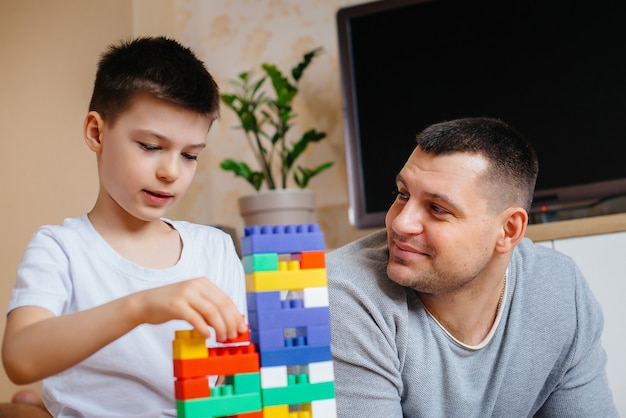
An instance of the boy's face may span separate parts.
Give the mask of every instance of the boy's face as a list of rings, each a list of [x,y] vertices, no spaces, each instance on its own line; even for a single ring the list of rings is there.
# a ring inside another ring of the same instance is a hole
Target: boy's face
[[[97,202],[115,210],[119,208],[133,217],[145,221],[157,220],[184,195],[191,183],[197,168],[197,157],[204,148],[208,131],[211,125],[211,120],[208,116],[202,115],[148,95],[138,95],[127,110],[120,114],[113,124],[104,123],[99,135],[100,145],[97,153],[100,184],[100,194]]]

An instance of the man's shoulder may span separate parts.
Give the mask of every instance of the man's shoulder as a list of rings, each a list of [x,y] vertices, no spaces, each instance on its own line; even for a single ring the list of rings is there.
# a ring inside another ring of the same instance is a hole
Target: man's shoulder
[[[336,284],[342,282],[355,283],[355,280],[362,284],[369,281],[389,281],[386,276],[386,267],[388,260],[388,250],[385,230],[380,230],[356,240],[328,253],[326,259],[326,263],[329,283],[331,283],[331,287]]]
[[[330,251],[327,255],[327,264],[333,265],[351,260],[357,260],[372,259],[376,260],[383,259],[386,261],[388,252],[386,231],[383,229],[374,232],[342,246],[334,250]]]

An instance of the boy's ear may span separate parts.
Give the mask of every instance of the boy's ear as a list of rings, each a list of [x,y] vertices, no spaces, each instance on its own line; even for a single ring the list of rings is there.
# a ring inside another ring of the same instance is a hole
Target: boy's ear
[[[83,132],[84,130],[84,138],[87,145],[92,151],[97,152],[101,151],[102,145],[102,138],[104,127],[104,121],[98,112],[94,111],[89,111],[85,118]]]
[[[501,235],[496,244],[496,248],[498,252],[503,253],[510,251],[514,247],[524,238],[528,220],[528,214],[522,207],[509,207],[503,214],[502,230]]]

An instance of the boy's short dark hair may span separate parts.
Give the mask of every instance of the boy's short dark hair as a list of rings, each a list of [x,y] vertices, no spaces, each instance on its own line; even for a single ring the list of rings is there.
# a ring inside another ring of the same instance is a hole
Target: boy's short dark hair
[[[102,55],[99,62],[91,100],[89,106],[89,110],[98,112],[105,121],[114,123],[119,114],[127,109],[135,95],[139,93],[146,93],[215,119],[219,116],[219,90],[216,83],[204,65],[189,48],[183,46],[175,40],[161,37],[140,37],[130,41],[123,41],[116,45],[112,45]]]

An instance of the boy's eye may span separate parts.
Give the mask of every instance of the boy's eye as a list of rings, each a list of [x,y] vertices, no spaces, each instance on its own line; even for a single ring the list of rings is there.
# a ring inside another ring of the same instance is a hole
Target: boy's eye
[[[196,155],[185,153],[182,154],[184,158],[190,160],[194,160],[194,161],[198,159],[198,156]]]
[[[152,151],[159,150],[159,147],[143,143],[139,143],[142,148],[148,151]]]

